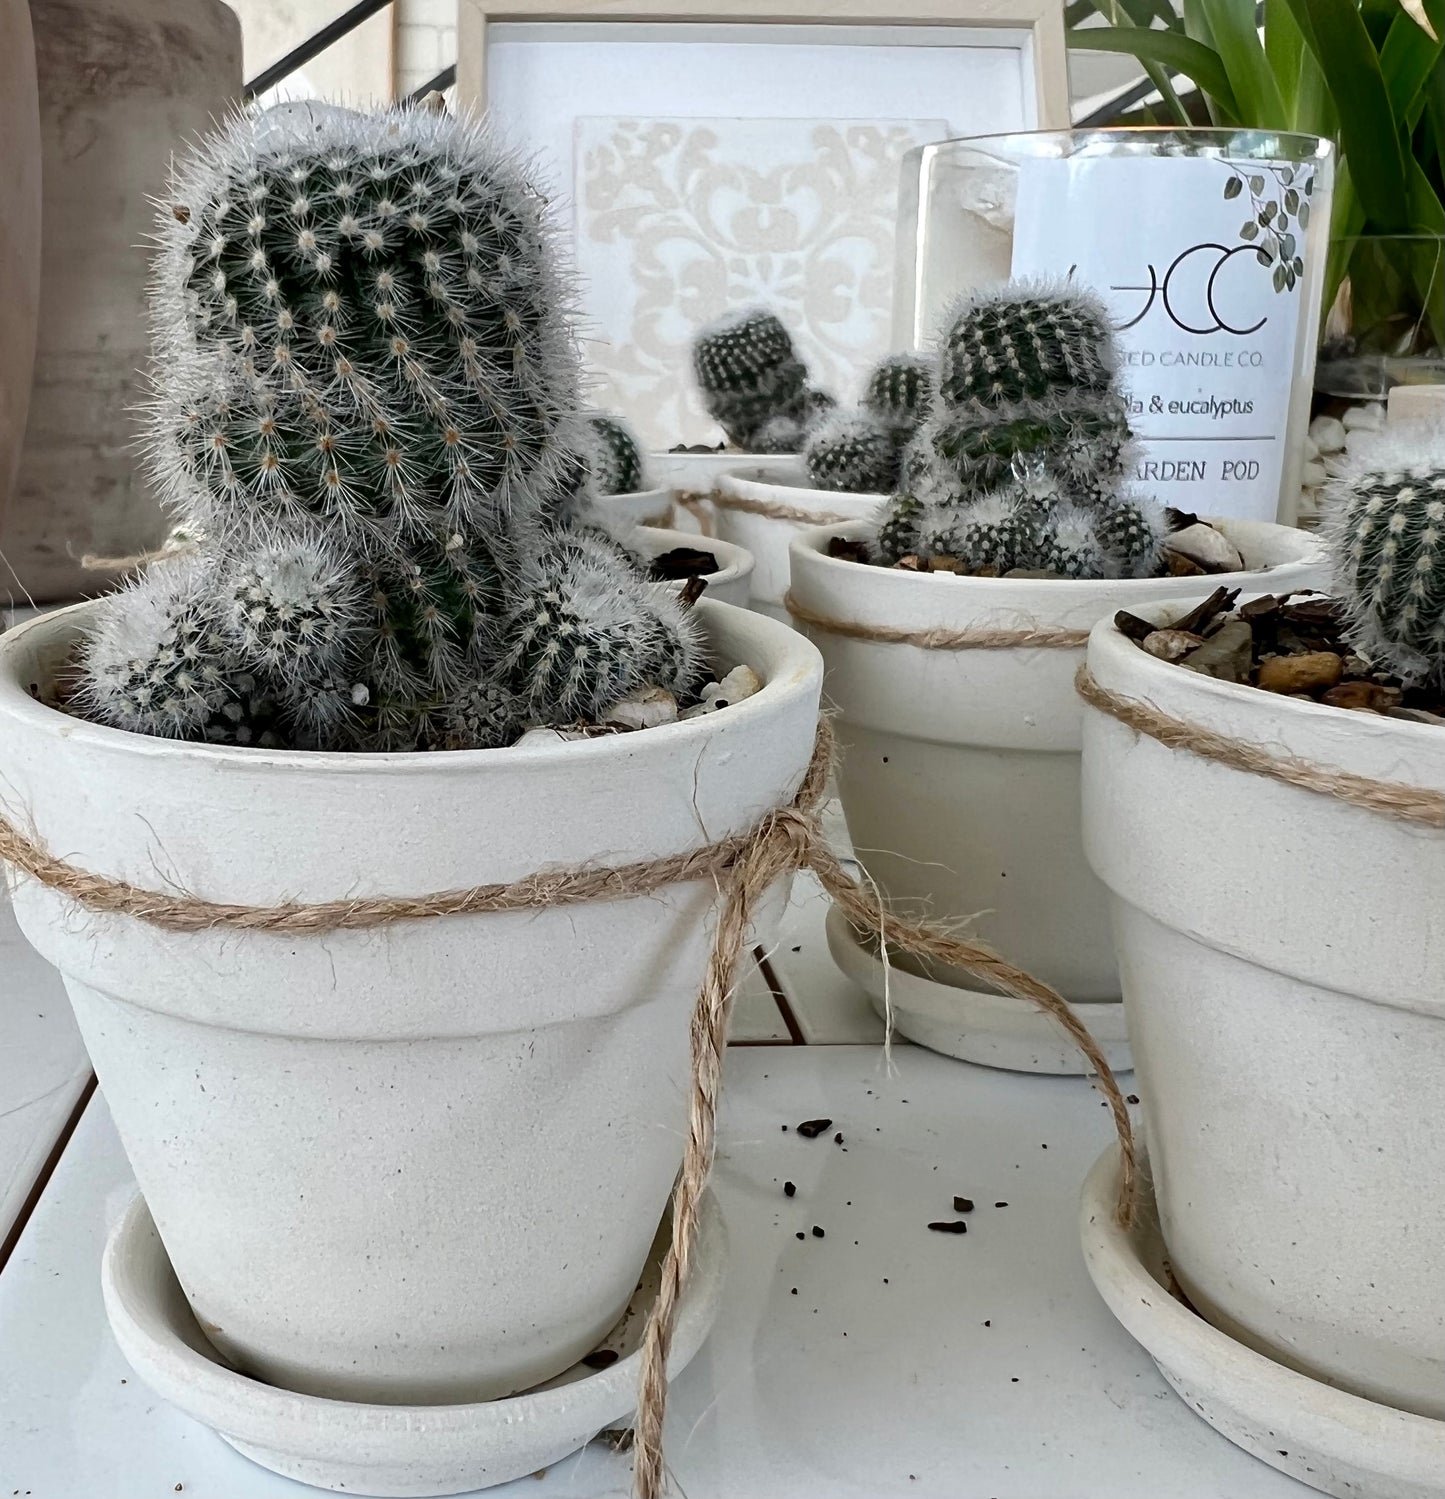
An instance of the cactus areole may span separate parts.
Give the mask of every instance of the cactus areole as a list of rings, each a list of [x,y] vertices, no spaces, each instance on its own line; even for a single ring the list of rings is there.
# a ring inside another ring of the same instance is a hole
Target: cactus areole
[[[594,483],[633,481],[623,438],[583,416],[570,312],[545,201],[517,162],[479,127],[427,109],[399,108],[368,116],[321,104],[294,104],[234,119],[178,163],[160,222],[160,249],[153,287],[152,397],[146,423],[148,470],[193,548],[105,602],[84,654],[81,706],[94,719],[139,732],[230,743],[330,749],[478,748],[511,743],[526,726],[594,717],[620,692],[651,684],[686,693],[703,677],[699,636],[683,608],[649,583],[623,549],[580,534]]]

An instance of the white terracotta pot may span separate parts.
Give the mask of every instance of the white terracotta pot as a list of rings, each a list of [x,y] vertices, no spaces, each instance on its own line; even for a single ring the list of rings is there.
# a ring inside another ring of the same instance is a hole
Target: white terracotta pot
[[[672,512],[671,489],[664,487],[657,487],[648,490],[598,496],[594,500],[594,509],[614,526],[623,527],[647,525],[665,527],[670,523]]]
[[[1072,683],[1083,649],[940,650],[856,640],[810,629],[827,665],[826,696],[838,710],[839,790],[856,849],[890,901],[951,921],[975,917],[970,928],[1017,964],[1078,1002],[1117,1001],[1120,989],[1108,929],[1106,891],[1089,871],[1078,834],[1081,707]],[[792,544],[792,592],[802,606],[826,618],[901,629],[1087,629],[1101,618],[1153,597],[1198,594],[1200,578],[1109,581],[994,579],[902,571],[827,557],[830,536],[863,534],[854,527],[810,530]],[[1291,528],[1252,522],[1223,522],[1222,527],[1249,562],[1270,571],[1224,575],[1207,580],[1259,592],[1312,587],[1325,571],[1315,539]],[[931,975],[966,988],[975,981],[941,968]],[[907,1005],[895,1005],[898,1028],[911,1035]]]
[[[207,1335],[245,1372],[299,1393],[382,1403],[477,1402],[539,1384],[594,1347],[631,1296],[681,1159],[688,1076],[688,1023],[706,960],[717,890],[710,879],[635,898],[304,936],[168,933],[130,918],[91,916],[27,879],[14,888],[16,918],[29,941],[61,970],[128,1155],[178,1276]],[[31,699],[27,684],[50,681],[94,606],[65,610],[0,636],[0,796],[5,812],[79,867],[146,886],[251,904],[432,892],[519,879],[534,870],[643,861],[741,832],[796,790],[813,746],[822,662],[803,638],[748,611],[699,603],[720,664],[751,663],[765,688],[731,709],[639,733],[525,749],[379,756],[236,750],[141,737],[78,721]]]
[[[1084,713],[1083,837],[1090,862],[1111,892],[1116,941],[1164,1238],[1174,1272],[1195,1307],[1224,1332],[1281,1363],[1376,1401],[1440,1420],[1445,1415],[1445,831],[1395,820],[1165,747],[1091,708]],[[1445,730],[1339,710],[1216,681],[1152,659],[1105,622],[1092,633],[1087,663],[1100,686],[1269,753],[1377,779],[1445,791]],[[1183,605],[1147,611],[1152,619],[1176,618]]]
[[[810,527],[808,522],[784,520],[727,507],[729,497],[764,505],[783,505],[810,513],[812,525],[824,526],[847,520],[866,520],[883,502],[883,494],[845,494],[833,489],[812,489],[801,458],[769,458],[745,468],[735,467],[719,475],[715,488],[723,503],[717,505],[717,534],[753,553],[752,608],[788,622],[788,612],[783,606],[783,597],[788,591],[788,543]]]
[[[646,556],[654,558],[677,548],[691,548],[712,553],[717,564],[716,570],[703,575],[707,584],[705,597],[741,607],[747,607],[750,577],[754,567],[754,558],[741,547],[716,539],[702,537],[695,533],[650,526],[639,526],[628,539],[629,544]],[[666,585],[674,591],[681,591],[682,581]]]
[[[4,517],[20,454],[28,411],[39,301],[41,232],[41,153],[35,60],[28,0],[0,0],[0,191],[0,203],[7,205],[0,215],[0,518]],[[0,558],[0,605],[9,601],[16,592],[9,569]]]
[[[240,93],[242,36],[235,14],[219,0],[32,0],[43,149],[43,246],[40,319],[27,433],[15,491],[0,516],[0,545],[27,592],[40,602],[72,599],[109,581],[79,566],[85,552],[122,556],[157,544],[165,528],[159,505],[140,475],[134,446],[148,345],[144,307],[155,196],[163,195],[172,152],[218,120]]]

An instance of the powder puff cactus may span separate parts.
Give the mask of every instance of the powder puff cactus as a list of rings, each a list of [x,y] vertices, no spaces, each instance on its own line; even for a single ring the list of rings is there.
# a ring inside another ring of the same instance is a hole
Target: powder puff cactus
[[[200,538],[195,556],[162,564],[103,609],[84,661],[88,711],[107,722],[152,733],[253,740],[260,725],[235,721],[238,702],[264,708],[269,731],[296,748],[404,749],[508,743],[529,716],[547,722],[600,695],[568,686],[565,704],[518,670],[514,630],[527,614],[527,597],[591,481],[582,459],[597,440],[579,413],[579,367],[544,201],[518,164],[481,129],[427,109],[398,108],[371,115],[310,103],[236,118],[179,163],[160,217],[161,249],[152,297],[154,355],[147,432],[149,469],[179,524]],[[651,588],[625,555],[613,550],[586,577],[550,576],[548,589],[579,588],[563,613],[611,640],[618,597],[646,607]],[[639,676],[658,655],[655,642],[613,641],[609,678]],[[678,658],[691,662],[692,642],[673,639]]]
[[[1445,688],[1445,439],[1429,440],[1383,439],[1331,481],[1327,491],[1327,533],[1334,562],[1336,593],[1348,610],[1350,641],[1366,659],[1396,674],[1407,683]]]
[[[1124,398],[1117,385],[1114,343],[1103,304],[1092,293],[1071,285],[1018,284],[969,297],[947,321],[940,342],[932,406],[904,456],[900,488],[878,518],[877,539],[884,558],[949,555],[973,569],[1042,571],[1068,578],[1144,577],[1158,571],[1164,533],[1162,508],[1151,498],[1131,492],[1124,481],[1132,443]]]

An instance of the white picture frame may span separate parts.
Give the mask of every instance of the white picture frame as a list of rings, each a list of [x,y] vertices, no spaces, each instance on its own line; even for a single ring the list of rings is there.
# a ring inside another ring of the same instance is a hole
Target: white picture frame
[[[597,385],[590,398],[631,421],[651,447],[715,441],[720,436],[692,390],[688,347],[693,329],[727,307],[763,301],[784,315],[818,384],[849,401],[865,368],[891,345],[899,163],[915,146],[952,136],[1067,126],[1069,103],[1061,0],[459,0],[457,109],[490,116],[503,137],[532,154],[554,193],[579,280],[584,352]]]

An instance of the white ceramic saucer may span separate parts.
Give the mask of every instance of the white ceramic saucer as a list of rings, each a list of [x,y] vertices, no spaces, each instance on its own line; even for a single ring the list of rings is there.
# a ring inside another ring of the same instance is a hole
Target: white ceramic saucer
[[[896,1031],[911,1040],[943,1055],[1013,1071],[1077,1075],[1089,1071],[1086,1060],[1056,1022],[1029,1003],[1005,995],[959,987],[920,977],[894,964],[886,971],[876,949],[862,942],[842,913],[835,908],[828,913],[826,928],[830,951],[842,972],[867,993],[876,1012],[887,1021],[889,1008]],[[1114,1072],[1128,1071],[1132,1067],[1122,1002],[1078,1003],[1073,1008],[1093,1036]]]
[[[1144,1198],[1135,1228],[1122,1230],[1112,1216],[1118,1178],[1118,1146],[1109,1147],[1091,1169],[1081,1196],[1081,1234],[1085,1258],[1096,1288],[1117,1319],[1153,1358],[1166,1380],[1194,1411],[1230,1441],[1295,1479],[1339,1499],[1445,1499],[1445,1423],[1378,1404],[1285,1367],[1226,1336],[1187,1305],[1172,1286],[1147,1169],[1141,1174]]]
[[[110,1235],[103,1261],[102,1282],[107,1315],[120,1348],[136,1372],[157,1394],[215,1431],[238,1451],[272,1471],[321,1488],[362,1496],[437,1496],[467,1492],[517,1479],[557,1462],[633,1412],[640,1360],[638,1349],[667,1239],[660,1231],[638,1289],[622,1318],[599,1348],[619,1353],[617,1360],[601,1370],[581,1363],[534,1390],[510,1398],[468,1405],[402,1406],[351,1403],[295,1394],[256,1381],[230,1369],[202,1335],[169,1261],[143,1198],[137,1196]],[[712,1193],[704,1198],[698,1247],[676,1322],[669,1372],[674,1378],[698,1352],[717,1314],[727,1257],[727,1231]]]

